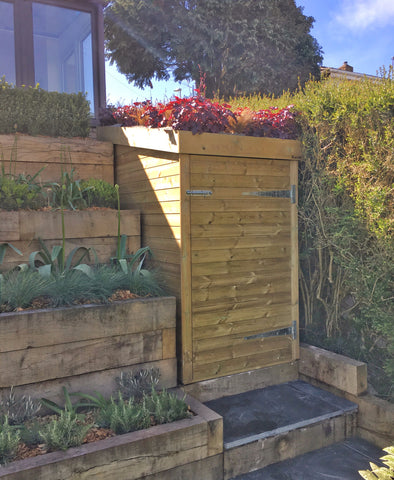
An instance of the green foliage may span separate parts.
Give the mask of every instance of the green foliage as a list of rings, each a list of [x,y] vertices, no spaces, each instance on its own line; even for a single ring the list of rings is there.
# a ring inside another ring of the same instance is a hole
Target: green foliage
[[[166,389],[158,393],[153,387],[150,395],[144,395],[144,404],[147,409],[154,418],[157,424],[161,424],[168,423],[190,417],[191,416],[186,403],[183,399],[178,398],[174,393],[167,392]]]
[[[42,428],[40,434],[49,451],[64,450],[73,447],[81,445],[86,434],[92,425],[83,423],[75,412],[67,410],[61,412],[58,418],[54,419]]]
[[[73,210],[87,208],[87,203],[84,197],[85,192],[81,185],[81,180],[77,179],[74,179],[74,174],[75,170],[73,167],[70,172],[62,171],[60,181],[47,184],[50,188],[50,205],[55,208],[63,207]]]
[[[8,175],[0,174],[0,205],[2,209],[10,211],[21,209],[37,209],[43,207],[45,204],[45,198],[42,189],[35,184],[31,183],[30,178],[21,175],[17,177]]]
[[[106,303],[111,295],[118,290],[127,290],[140,296],[159,296],[165,294],[155,273],[145,269],[131,270],[124,273],[117,264],[91,266],[84,264],[79,264],[73,267],[68,261],[74,257],[72,251],[66,259],[66,268],[61,270],[57,263],[61,247],[54,247],[52,252],[44,253],[43,261],[49,262],[43,265],[38,265],[38,252],[33,252],[29,262],[36,267],[29,268],[26,264],[20,266],[19,270],[10,271],[0,275],[0,312],[8,312],[31,306],[34,300],[41,298],[47,306],[57,307],[71,305],[77,303]]]
[[[379,80],[341,81],[335,79],[308,83],[296,94],[285,93],[281,98],[253,96],[231,99],[232,107],[266,108],[273,104],[280,107],[292,103],[301,114],[298,118],[303,146],[303,160],[299,165],[299,225],[301,334],[303,340],[367,362],[370,375],[369,381],[381,396],[387,399],[393,398],[394,372],[394,331],[392,327],[394,279],[394,243],[393,239],[394,207],[394,93],[393,70],[389,69]]]
[[[366,470],[362,471],[359,471],[359,473],[363,479],[368,480],[394,480],[394,446],[390,446],[383,450],[389,454],[381,457],[382,462],[387,466],[383,467],[379,467],[372,463],[370,463],[371,471]]]
[[[4,422],[7,419],[10,425],[19,425],[36,416],[41,407],[41,403],[38,401],[33,399],[29,396],[24,395],[22,396],[17,396],[12,387],[7,395],[4,394],[0,399],[0,422]]]
[[[77,270],[82,272],[89,276],[91,273],[91,268],[87,265],[81,263],[85,259],[90,260],[90,251],[94,254],[97,260],[96,252],[93,248],[79,247],[75,247],[67,256],[65,255],[64,232],[63,233],[63,245],[61,246],[57,245],[52,247],[51,252],[40,237],[39,239],[41,250],[32,252],[29,257],[29,267],[33,270],[37,269],[38,273],[42,276],[48,278],[51,274],[57,276],[61,276],[72,270]]]
[[[122,434],[150,427],[150,414],[144,404],[135,403],[133,397],[125,401],[119,391],[118,399],[111,398],[111,400],[99,411],[98,418],[99,425],[109,428],[118,434]]]
[[[198,86],[201,70],[206,74],[206,93],[209,98],[216,92],[225,97],[241,92],[264,92],[280,94],[284,90],[297,88],[298,81],[305,82],[311,74],[319,78],[319,65],[322,60],[320,47],[310,33],[314,19],[303,15],[301,8],[297,7],[294,0],[244,0],[240,1],[226,0],[196,0],[185,2],[171,0],[152,2],[148,0],[111,0],[105,11],[105,25],[106,47],[110,58],[127,77],[129,81],[141,87],[149,86],[152,78],[168,79],[171,71],[176,80],[193,79]]]
[[[73,404],[71,400],[71,395],[64,385],[62,389],[64,397],[64,407],[63,407],[52,401],[42,397],[41,402],[42,406],[54,412],[59,415],[65,412],[69,412],[76,416],[78,415],[77,410],[82,407],[82,404],[80,403]]]
[[[25,422],[20,429],[20,441],[24,443],[28,446],[32,447],[42,443],[43,439],[40,432],[43,427],[43,422],[38,420],[39,419],[35,418],[30,421]]]
[[[0,465],[4,464],[13,459],[16,453],[20,438],[20,434],[18,430],[13,427],[9,425],[7,416],[0,424]]]
[[[22,174],[16,175],[14,171],[17,151],[17,139],[16,135],[10,159],[8,163],[9,167],[7,172],[6,169],[4,155],[1,155],[0,167],[0,207],[5,210],[17,210],[21,208],[30,208],[34,209],[41,208],[45,203],[45,193],[41,184],[37,182],[37,178],[43,169],[40,169],[34,176]]]
[[[30,306],[32,301],[36,298],[46,293],[49,285],[48,279],[44,278],[34,271],[29,270],[21,271],[16,270],[4,273],[0,279],[1,292],[0,299],[0,312],[13,311]]]
[[[80,184],[82,195],[88,207],[95,206],[99,207],[116,208],[117,206],[117,199],[116,190],[114,186],[103,180],[94,178],[87,180],[82,180]]]
[[[6,82],[3,76],[0,80],[0,134],[8,134],[17,132],[35,135],[42,135],[72,137],[88,137],[90,129],[90,106],[83,93],[73,94],[49,92],[38,87],[16,87]]]

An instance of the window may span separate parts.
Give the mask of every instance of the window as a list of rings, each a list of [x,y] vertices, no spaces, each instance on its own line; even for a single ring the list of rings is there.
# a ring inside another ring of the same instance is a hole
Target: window
[[[104,49],[102,4],[96,0],[0,0],[0,77],[5,75],[7,81],[19,85],[34,85],[39,84],[41,88],[51,91],[71,93],[84,92],[90,103],[93,117],[105,103]]]
[[[92,50],[91,17],[90,13],[37,3],[33,3],[33,30],[35,82],[46,90],[70,93],[83,92],[87,94],[88,99],[93,106],[93,61]]]
[[[13,4],[4,1],[0,1],[0,77],[5,76],[6,81],[16,84],[15,63],[15,55],[14,24],[14,17]]]

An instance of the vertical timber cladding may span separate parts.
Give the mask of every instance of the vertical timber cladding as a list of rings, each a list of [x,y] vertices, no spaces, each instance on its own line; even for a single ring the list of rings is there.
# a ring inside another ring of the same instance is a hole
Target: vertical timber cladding
[[[142,246],[149,245],[165,277],[169,292],[178,297],[178,359],[181,369],[181,379],[185,384],[291,361],[299,357],[298,328],[297,212],[292,187],[297,185],[297,166],[302,153],[298,141],[211,134],[193,135],[189,132],[172,132],[156,129],[102,127],[98,132],[102,140],[112,140],[116,145],[116,180],[120,187],[122,208],[140,209],[142,225]]]
[[[190,177],[191,201],[191,303],[193,364],[192,369],[193,381],[197,381],[291,361],[298,357],[298,332],[293,333],[289,327],[298,320],[297,304],[298,298],[297,279],[296,209],[289,198],[260,196],[258,192],[275,191],[287,194],[297,182],[297,161],[255,158],[204,156],[191,156]]]

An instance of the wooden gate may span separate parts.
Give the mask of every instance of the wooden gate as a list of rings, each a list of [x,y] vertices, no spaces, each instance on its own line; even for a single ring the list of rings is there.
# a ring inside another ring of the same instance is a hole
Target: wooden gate
[[[186,193],[190,202],[191,298],[192,378],[196,381],[286,362],[298,358],[298,324],[297,225],[296,206],[297,162],[229,157],[216,157],[190,156],[190,189]]]

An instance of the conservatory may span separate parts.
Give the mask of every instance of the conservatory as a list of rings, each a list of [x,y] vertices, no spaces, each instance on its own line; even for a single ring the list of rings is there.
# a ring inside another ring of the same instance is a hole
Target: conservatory
[[[0,77],[5,76],[6,81],[18,85],[37,85],[46,90],[70,93],[85,92],[91,105],[92,118],[97,117],[99,108],[105,105],[105,88],[103,23],[102,0],[0,0]]]

